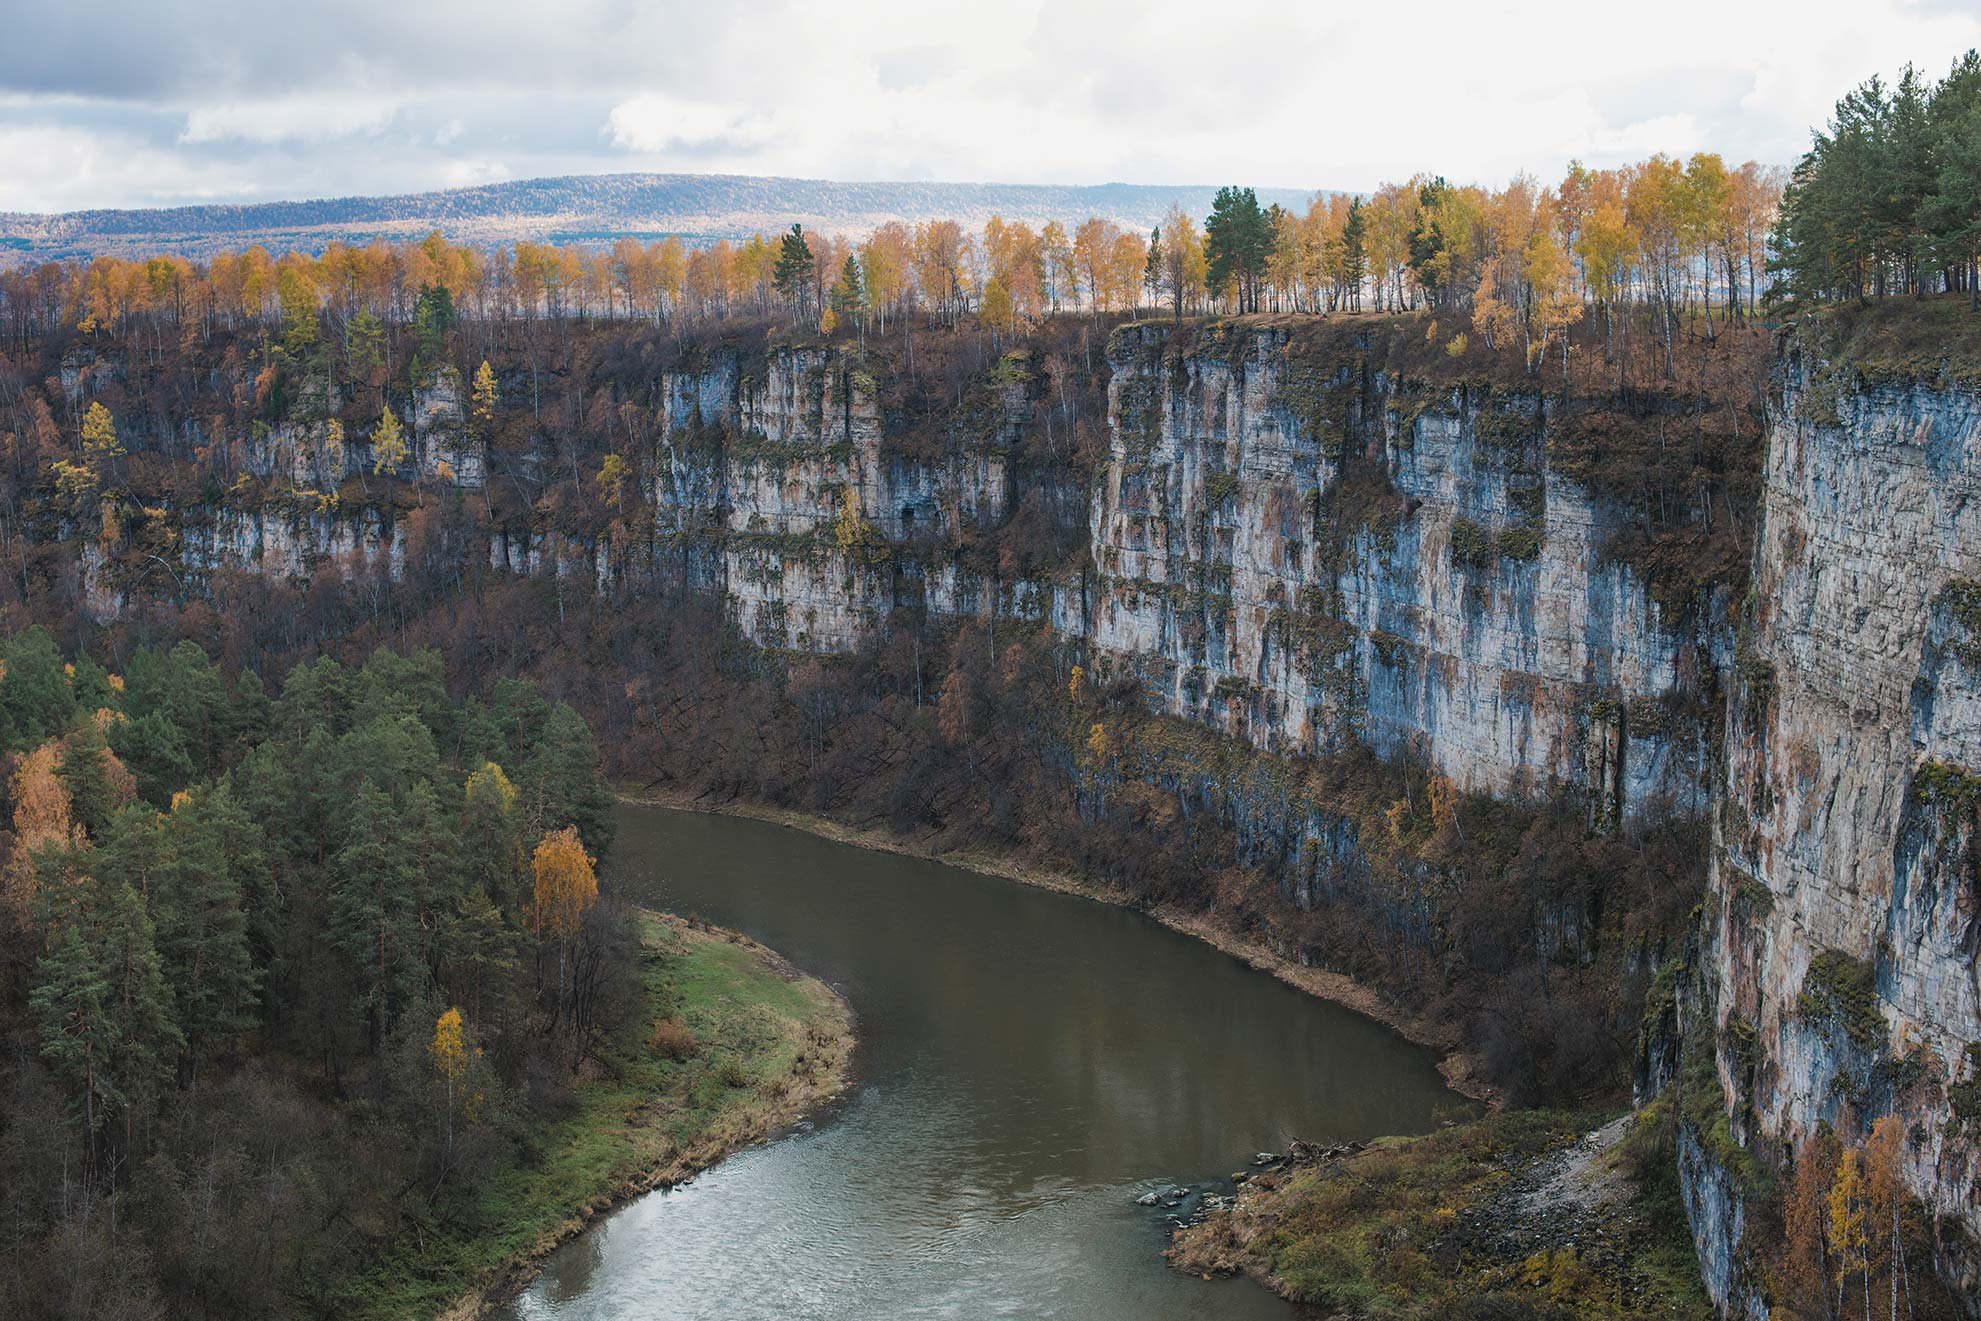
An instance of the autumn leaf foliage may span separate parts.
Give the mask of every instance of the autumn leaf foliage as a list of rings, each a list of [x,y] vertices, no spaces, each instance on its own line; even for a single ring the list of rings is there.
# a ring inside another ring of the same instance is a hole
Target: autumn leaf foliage
[[[587,913],[598,901],[598,887],[594,859],[585,849],[575,827],[566,827],[545,836],[536,846],[532,859],[535,882],[531,927],[540,936],[569,940],[576,935]]]

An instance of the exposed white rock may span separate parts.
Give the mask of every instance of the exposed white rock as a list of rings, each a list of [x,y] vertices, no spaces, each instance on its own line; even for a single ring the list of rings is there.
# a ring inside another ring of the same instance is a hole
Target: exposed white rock
[[[1974,882],[1970,809],[1963,800],[1981,769],[1981,657],[1970,630],[1981,595],[1963,587],[1981,577],[1981,399],[1966,391],[1917,385],[1856,386],[1793,351],[1783,362],[1773,403],[1748,643],[1740,655],[1729,705],[1725,800],[1716,818],[1710,970],[1722,1030],[1736,1016],[1755,1029],[1761,1064],[1750,1081],[1720,1032],[1720,1075],[1732,1111],[1751,1105],[1756,1134],[1794,1144],[1826,1122],[1855,1137],[1888,1110],[1906,1122],[1905,1180],[1929,1206],[1981,1236],[1981,1169],[1974,1140],[1953,1117],[1942,1087],[1968,1076],[1967,1046],[1981,1040],[1981,987],[1974,954],[1981,899]],[[1872,985],[1882,1041],[1854,1040],[1836,1014],[1818,1014],[1810,970],[1823,956],[1845,959]],[[1975,1262],[1953,1263],[1973,1289]]]
[[[1496,439],[1480,439],[1488,404],[1453,392],[1400,420],[1395,382],[1295,381],[1285,332],[1255,331],[1246,350],[1174,354],[1160,325],[1123,330],[1113,342],[1110,463],[1094,502],[1094,564],[1100,577],[1088,640],[1151,677],[1172,712],[1204,720],[1271,750],[1316,753],[1361,740],[1386,753],[1409,748],[1469,790],[1531,798],[1563,784],[1585,788],[1605,808],[1704,810],[1708,757],[1696,682],[1712,662],[1691,630],[1669,626],[1633,571],[1602,556],[1610,522],[1577,485],[1543,470],[1537,401],[1495,402]],[[1338,494],[1349,427],[1316,419],[1315,395],[1325,393],[1381,445],[1347,460],[1381,465],[1407,504],[1378,525],[1330,546],[1320,510]],[[1469,562],[1452,547],[1460,523],[1491,538],[1518,530],[1532,554]]]

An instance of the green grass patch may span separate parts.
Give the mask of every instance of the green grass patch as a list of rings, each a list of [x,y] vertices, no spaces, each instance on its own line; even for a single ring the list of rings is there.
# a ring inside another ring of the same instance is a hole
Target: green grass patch
[[[423,1223],[340,1294],[339,1315],[382,1318],[432,1317],[512,1264],[541,1253],[582,1210],[608,1203],[633,1179],[677,1165],[693,1167],[781,1125],[787,1100],[812,1085],[820,1094],[835,1087],[847,1029],[844,1006],[823,984],[797,974],[762,947],[655,915],[643,914],[642,974],[649,1021],[685,1023],[700,1048],[683,1059],[638,1039],[608,1049],[598,1078],[576,1084],[574,1104],[561,1116],[532,1122],[509,1160],[490,1173],[451,1221]]]

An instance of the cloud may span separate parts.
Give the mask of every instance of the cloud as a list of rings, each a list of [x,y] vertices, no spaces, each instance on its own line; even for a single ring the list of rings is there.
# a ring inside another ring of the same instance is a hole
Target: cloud
[[[681,100],[661,93],[644,92],[612,106],[605,129],[613,145],[633,152],[656,153],[675,148],[705,148],[716,144],[749,150],[771,140],[772,126],[767,117],[752,114],[743,109]]]
[[[0,209],[52,197],[140,205],[212,195],[305,196],[416,190],[472,179],[642,169],[873,179],[1214,183],[1366,189],[1420,171],[1496,183],[1524,169],[1548,181],[1573,157],[1601,166],[1659,151],[1717,150],[1732,160],[1792,161],[1839,94],[1874,72],[1890,76],[1909,59],[1936,75],[1981,35],[1973,0],[1662,0],[1656,40],[1645,40],[1639,16],[1574,0],[1526,0],[1517,13],[1471,0],[1426,0],[1414,9],[1221,0],[1211,21],[1198,0],[1149,0],[1129,22],[1106,0],[849,0],[833,7],[782,0],[727,7],[683,0],[563,0],[552,17],[526,0],[353,0],[299,8],[281,24],[241,22],[232,0],[69,0],[15,17],[0,51],[0,132],[59,129],[92,172],[66,184],[46,160],[0,174]]]
[[[503,162],[495,160],[462,160],[448,161],[442,172],[444,187],[460,187],[497,182],[510,178],[510,172]]]
[[[47,212],[100,207],[133,196],[181,201],[226,201],[253,194],[252,185],[233,170],[204,167],[130,137],[58,124],[0,125],[0,179],[6,179],[6,195],[0,195],[0,209]]]
[[[191,145],[231,140],[264,144],[287,142],[322,142],[340,138],[376,135],[391,123],[400,105],[393,98],[360,94],[287,97],[275,100],[236,102],[197,107],[188,112],[180,141]]]

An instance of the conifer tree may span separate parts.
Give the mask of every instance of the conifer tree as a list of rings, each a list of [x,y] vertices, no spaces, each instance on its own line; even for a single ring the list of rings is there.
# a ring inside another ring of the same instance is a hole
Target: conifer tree
[[[535,749],[525,767],[524,778],[536,830],[547,832],[575,824],[591,852],[602,852],[614,834],[613,796],[600,773],[596,747],[588,725],[569,705],[561,702],[552,707],[537,736]]]
[[[817,261],[799,223],[794,223],[782,239],[774,269],[774,284],[779,293],[792,301],[795,314],[801,322],[806,319],[812,290],[817,280]]]
[[[841,321],[858,321],[864,319],[867,297],[862,271],[857,256],[849,253],[831,292],[831,307]]]
[[[1271,222],[1258,203],[1253,188],[1222,187],[1214,199],[1212,214],[1204,224],[1210,283],[1213,291],[1231,290],[1238,312],[1258,311],[1262,278],[1273,237]]]
[[[418,942],[415,924],[416,901],[408,843],[389,796],[368,778],[362,780],[351,807],[345,844],[335,857],[330,937],[353,966],[357,991],[352,1007],[365,1024],[372,1049],[382,1046],[394,1020],[419,985]]]
[[[519,790],[495,762],[487,762],[468,778],[463,793],[462,833],[464,885],[479,890],[491,901],[508,912],[520,913],[523,848]]]
[[[171,855],[158,872],[153,902],[159,952],[175,1001],[175,1019],[187,1043],[182,1075],[191,1082],[203,1060],[252,1022],[259,979],[250,954],[239,880],[229,865],[221,830],[201,800],[182,796],[165,824]]]

